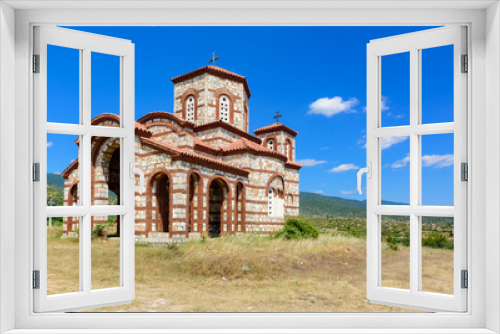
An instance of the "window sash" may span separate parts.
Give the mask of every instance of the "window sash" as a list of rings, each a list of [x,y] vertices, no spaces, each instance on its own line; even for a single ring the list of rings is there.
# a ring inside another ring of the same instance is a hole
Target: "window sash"
[[[465,27],[439,28],[371,41],[367,48],[368,73],[367,122],[367,160],[372,169],[372,177],[367,179],[367,297],[371,302],[428,310],[467,311],[467,289],[461,289],[460,271],[467,268],[467,183],[460,180],[460,162],[467,162],[466,118],[467,95],[466,82],[467,76],[460,73],[461,54],[466,54]],[[454,123],[420,124],[421,102],[420,69],[421,49],[454,44]],[[421,218],[427,216],[454,217],[454,296],[420,291],[422,250],[421,245]],[[421,134],[454,133],[454,206],[448,207],[426,206],[420,205],[421,187]],[[381,215],[408,215],[410,219],[410,290],[405,290],[385,287],[381,287],[381,250]],[[382,127],[381,120],[382,108],[381,103],[381,56],[410,52],[410,126]],[[410,205],[400,206],[381,205],[381,139],[385,136],[410,136]]]
[[[34,261],[33,268],[40,271],[40,289],[33,289],[35,312],[68,311],[126,302],[134,298],[134,179],[127,177],[128,161],[134,161],[135,134],[134,129],[134,89],[133,84],[134,46],[128,41],[61,28],[35,27],[34,46],[34,53],[40,55],[40,71],[34,75],[34,161],[40,163],[40,182],[34,183]],[[47,123],[47,45],[53,45],[80,50],[80,124]],[[79,252],[79,292],[47,295],[47,230],[45,224],[46,217],[80,217],[79,226],[80,231]],[[78,162],[80,206],[47,207],[47,162],[46,135],[51,133],[76,135],[80,137]],[[120,254],[120,287],[96,290],[91,289],[91,241],[92,217],[96,215],[120,215],[121,231]],[[120,56],[120,128],[91,125],[90,97],[91,87],[91,52],[97,52]],[[92,136],[119,138],[121,157],[120,165],[121,205],[113,206],[91,205],[91,142]]]

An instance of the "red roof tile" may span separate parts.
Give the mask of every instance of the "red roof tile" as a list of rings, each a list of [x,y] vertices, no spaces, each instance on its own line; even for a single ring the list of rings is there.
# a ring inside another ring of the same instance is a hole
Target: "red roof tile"
[[[299,170],[300,169],[302,168],[302,165],[298,163],[292,161],[288,161],[285,163],[285,167]]]
[[[195,132],[199,132],[220,127],[241,137],[245,138],[259,144],[263,143],[261,139],[256,137],[251,134],[244,131],[228,123],[221,120],[217,120],[208,123],[202,124],[195,126],[194,131]]]
[[[153,139],[141,138],[141,141],[145,144],[162,151],[164,151],[171,155],[173,161],[179,160],[199,164],[208,167],[228,172],[237,175],[248,176],[249,172],[243,169],[234,166],[228,163],[209,157],[198,154],[197,153],[178,148]]]
[[[156,119],[156,118],[172,120],[182,127],[186,127],[191,129],[194,128],[194,123],[189,122],[181,118],[174,114],[169,112],[159,111],[153,111],[155,112],[150,112],[146,114],[139,118],[137,122],[141,123],[141,124],[146,122],[152,119]]]
[[[116,122],[120,125],[120,116],[115,114],[107,113],[102,113],[92,119],[91,124],[95,125],[102,122],[108,121],[112,121]],[[137,122],[135,122],[135,133],[141,136],[148,137],[152,136],[152,132],[150,131],[145,127],[141,124]]]
[[[286,132],[295,137],[297,134],[297,132],[291,129],[283,124],[279,123],[275,123],[270,125],[257,129],[253,131],[256,135],[273,132],[282,131]]]
[[[75,159],[61,174],[61,175],[63,178],[67,178],[72,171],[76,168],[78,167],[79,163],[78,164],[78,159]]]
[[[212,65],[208,65],[203,67],[202,67],[195,70],[173,78],[171,79],[174,84],[180,82],[184,81],[203,74],[207,73],[232,80],[243,83],[247,94],[248,98],[251,96],[246,77],[240,75],[222,68]]]
[[[277,158],[285,162],[288,160],[286,156],[280,153],[270,149],[264,146],[250,141],[242,138],[230,144],[223,148],[224,155],[230,155],[235,154],[246,151],[249,151],[258,155],[263,155]]]

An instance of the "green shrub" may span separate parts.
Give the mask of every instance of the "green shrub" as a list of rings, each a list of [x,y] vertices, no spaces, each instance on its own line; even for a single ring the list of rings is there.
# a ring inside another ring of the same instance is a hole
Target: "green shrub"
[[[313,225],[308,221],[304,219],[292,218],[288,218],[283,228],[280,232],[276,233],[275,236],[276,237],[287,239],[297,239],[312,238],[316,239],[319,235],[319,230]]]
[[[453,249],[454,247],[453,240],[449,241],[442,233],[438,232],[432,232],[427,238],[423,238],[422,241],[422,245],[428,247],[446,249]]]

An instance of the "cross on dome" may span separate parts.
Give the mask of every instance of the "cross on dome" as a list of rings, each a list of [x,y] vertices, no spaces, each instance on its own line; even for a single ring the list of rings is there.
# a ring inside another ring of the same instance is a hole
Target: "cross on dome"
[[[211,58],[209,61],[209,63],[213,63],[211,64],[215,66],[216,64],[215,65],[216,60],[219,60],[220,58],[220,56],[217,56],[216,58],[216,52],[213,52],[212,60]]]
[[[280,111],[276,111],[276,115],[272,117],[277,120],[277,123],[279,123],[279,118],[283,116],[278,112]]]

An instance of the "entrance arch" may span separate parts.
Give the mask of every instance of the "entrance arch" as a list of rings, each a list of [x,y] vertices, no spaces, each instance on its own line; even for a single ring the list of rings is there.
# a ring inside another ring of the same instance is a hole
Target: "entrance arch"
[[[229,187],[226,181],[220,177],[216,177],[210,182],[208,196],[208,206],[209,210],[208,221],[208,236],[212,238],[219,237],[228,231],[223,231],[223,224],[227,222],[228,215],[229,199]]]
[[[171,180],[170,175],[163,171],[161,171],[154,174],[151,179],[149,190],[151,201],[153,201],[150,211],[152,215],[152,222],[156,224],[156,231],[161,232],[168,233],[171,229],[170,225],[171,221]]]

